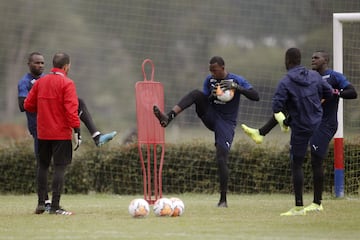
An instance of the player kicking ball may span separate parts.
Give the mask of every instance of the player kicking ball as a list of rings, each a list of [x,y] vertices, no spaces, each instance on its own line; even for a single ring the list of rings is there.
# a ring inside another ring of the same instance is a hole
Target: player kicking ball
[[[172,120],[185,109],[195,104],[197,116],[199,117],[207,128],[215,134],[216,159],[218,167],[220,186],[220,199],[217,205],[219,207],[228,207],[226,198],[228,185],[228,178],[229,172],[227,163],[229,153],[234,137],[238,114],[240,98],[241,94],[253,101],[259,101],[259,96],[247,80],[240,76],[230,73],[225,70],[225,63],[222,57],[214,56],[209,60],[209,70],[211,74],[206,77],[203,83],[203,90],[192,90],[181,99],[172,109],[168,114],[164,114],[157,106],[153,106],[153,111],[162,127],[167,127]],[[227,91],[233,92],[225,97],[222,95]]]

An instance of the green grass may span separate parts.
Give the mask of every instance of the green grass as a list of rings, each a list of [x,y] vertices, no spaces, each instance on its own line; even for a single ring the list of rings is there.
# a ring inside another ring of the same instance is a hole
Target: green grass
[[[228,196],[229,209],[215,207],[219,195],[191,194],[175,195],[185,202],[185,213],[180,217],[156,217],[152,211],[148,217],[141,219],[132,218],[128,213],[128,205],[132,199],[142,196],[130,196],[95,194],[88,195],[63,195],[61,202],[64,207],[76,213],[72,216],[61,216],[45,214],[41,215],[33,214],[37,199],[35,195],[6,195],[0,196],[0,239],[103,239],[188,239],[205,240],[251,239],[359,239],[360,233],[360,199],[333,199],[327,196],[323,202],[325,211],[318,213],[313,213],[305,216],[285,217],[279,217],[280,213],[286,211],[292,207],[294,202],[293,195],[232,195]],[[304,200],[306,204],[311,203],[311,195],[305,195]]]

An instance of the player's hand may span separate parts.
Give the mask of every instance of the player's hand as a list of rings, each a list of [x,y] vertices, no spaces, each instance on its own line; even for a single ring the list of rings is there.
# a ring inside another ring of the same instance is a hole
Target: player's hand
[[[228,90],[232,89],[236,89],[238,86],[238,84],[232,81],[226,80],[222,80],[220,83],[220,88],[223,89]]]
[[[288,132],[289,130],[289,126],[285,124],[286,116],[282,113],[284,112],[277,112],[279,113],[274,113],[274,116],[280,127],[283,132]]]
[[[241,91],[243,88],[241,86],[234,82],[229,80],[222,80],[220,83],[220,85],[221,89],[228,90],[233,89],[237,90],[241,92]]]
[[[216,99],[217,97],[216,90],[217,92],[217,83],[212,90],[208,98],[210,102],[211,101],[212,101]]]
[[[74,140],[75,144],[74,151],[76,151],[79,147],[81,144],[82,140],[80,132],[80,128],[74,128]]]
[[[211,93],[212,96],[216,97],[217,95],[217,89],[219,85],[218,83],[216,84],[215,85]]]
[[[333,95],[338,96],[340,96],[340,91],[337,89],[333,89]]]

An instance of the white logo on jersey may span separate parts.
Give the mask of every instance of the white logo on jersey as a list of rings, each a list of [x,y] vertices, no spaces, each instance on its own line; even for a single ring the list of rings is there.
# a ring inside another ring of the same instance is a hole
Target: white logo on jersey
[[[214,82],[215,84],[217,81],[218,80],[212,78],[208,81],[210,81],[211,84],[212,82],[212,86]]]
[[[326,80],[331,77],[330,76],[329,74],[327,75],[322,76],[323,81],[324,80]]]

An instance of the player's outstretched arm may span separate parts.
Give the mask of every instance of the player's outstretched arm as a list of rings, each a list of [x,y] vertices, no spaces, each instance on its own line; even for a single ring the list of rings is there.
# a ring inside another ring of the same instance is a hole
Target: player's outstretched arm
[[[356,99],[357,97],[357,93],[354,87],[350,84],[340,91],[339,92],[339,97],[343,98],[344,99]]]
[[[249,99],[255,101],[259,101],[260,99],[258,92],[252,88],[250,89],[246,89],[241,87],[241,90],[239,90],[241,94],[242,94]]]

